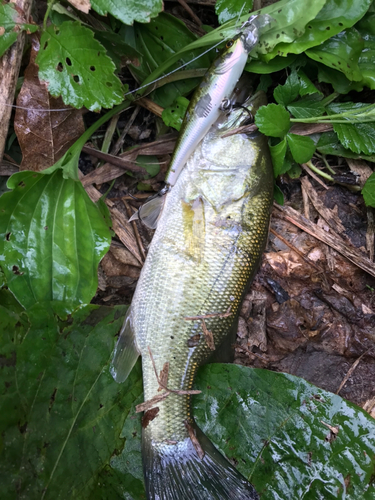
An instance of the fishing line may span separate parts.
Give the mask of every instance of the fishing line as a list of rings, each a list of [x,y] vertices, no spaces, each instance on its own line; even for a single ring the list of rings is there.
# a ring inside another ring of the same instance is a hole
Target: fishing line
[[[141,86],[135,89],[124,94],[124,97],[135,93],[142,89],[147,87],[171,75],[190,64],[194,62],[206,54],[220,45],[224,41],[222,40],[191,60],[166,74],[158,78],[147,84]],[[20,109],[30,111],[35,111],[40,113],[65,112],[71,112],[78,109],[73,107],[69,108],[56,109],[50,110],[46,110],[38,108],[33,108],[15,105],[11,105],[0,101],[0,105],[16,109]]]

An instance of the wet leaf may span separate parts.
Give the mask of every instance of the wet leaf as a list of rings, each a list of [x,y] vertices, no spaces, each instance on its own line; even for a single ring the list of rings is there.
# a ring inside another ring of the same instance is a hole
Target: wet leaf
[[[374,173],[370,175],[370,176],[367,180],[362,190],[362,194],[364,198],[365,202],[367,206],[375,207],[375,173]]]
[[[4,194],[0,197],[0,211],[2,215],[0,222],[0,262],[6,277],[8,287],[23,306],[29,309],[35,302],[53,300],[72,301],[75,306],[84,303],[89,303],[97,289],[97,266],[109,248],[111,237],[106,223],[96,205],[90,200],[81,183],[70,179],[63,179],[62,170],[57,170],[50,175],[26,171],[15,174],[8,180],[8,187],[13,190]]]
[[[290,126],[290,117],[288,112],[283,106],[274,104],[269,104],[269,105],[261,107],[258,111],[255,117],[255,122],[261,132],[267,136],[283,138],[289,130]]]
[[[300,87],[299,92],[300,96],[311,95],[318,94],[323,95],[316,87],[307,76],[303,70],[299,70],[297,73],[299,78]]]
[[[321,82],[330,83],[335,91],[341,94],[346,94],[351,91],[354,90],[359,92],[363,90],[364,85],[363,81],[357,82],[349,80],[343,73],[339,71],[323,65],[318,63],[318,81]]]
[[[0,426],[2,438],[2,459],[0,465],[0,493],[2,498],[54,499],[81,498],[92,498],[91,491],[97,490],[100,475],[110,460],[120,452],[125,442],[120,435],[124,420],[132,403],[139,395],[142,389],[139,365],[134,369],[126,383],[120,385],[114,381],[109,371],[109,365],[117,334],[121,326],[126,306],[111,308],[93,305],[85,306],[66,319],[58,318],[54,312],[54,304],[36,304],[27,314],[30,325],[22,323],[22,317],[0,306],[0,316],[9,322],[0,322],[0,350],[3,362],[1,372],[1,405]],[[17,326],[22,334],[15,336],[12,329]]]
[[[111,2],[104,0],[91,0],[91,6],[95,11],[104,16],[110,14],[121,21],[125,24],[132,25],[134,21],[141,23],[149,23],[151,18],[156,17],[163,9],[163,4],[162,0],[142,0],[142,3],[138,0],[115,0]]]
[[[290,150],[294,160],[300,164],[309,161],[312,157],[315,151],[316,147],[314,141],[310,137],[293,134],[287,134],[287,139]]]
[[[104,47],[95,39],[92,31],[77,22],[66,21],[60,26],[49,26],[42,36],[41,41],[41,49],[35,62],[39,65],[39,79],[47,82],[49,92],[55,97],[61,96],[65,104],[80,108],[84,106],[93,111],[98,111],[103,107],[109,108],[123,101],[123,94],[121,82],[114,74],[115,66],[111,59],[106,54]]]
[[[238,464],[238,468],[254,485],[263,500],[274,499],[287,500],[299,498],[356,500],[374,497],[375,493],[372,477],[375,463],[375,421],[365,411],[338,396],[320,389],[295,376],[236,365],[212,364],[200,369],[195,386],[204,392],[193,399],[194,414],[198,424],[219,449]],[[338,426],[338,433],[333,437],[328,426]]]
[[[253,5],[253,0],[217,0],[215,7],[215,11],[218,17],[219,24],[222,24],[234,18],[237,18],[241,15],[246,12],[251,12]]]
[[[36,25],[26,23],[21,14],[17,12],[15,3],[2,3],[0,6],[0,58],[4,53],[16,40],[21,31],[26,30],[32,33],[40,28]]]
[[[127,28],[125,41],[133,46],[138,52],[142,54],[142,63],[137,66],[131,65],[132,71],[137,77],[141,81],[145,80],[154,70],[156,70],[168,59],[197,38],[182,22],[173,16],[162,12],[157,18],[152,20],[149,24],[136,24],[133,30]],[[174,82],[163,86],[151,94],[154,101],[158,104],[165,108],[171,105],[175,99],[190,92],[199,83],[200,79],[194,78]],[[191,51],[181,56],[177,62],[168,68],[168,72],[181,66],[181,64],[186,63],[198,55],[202,51]],[[209,66],[210,62],[210,57],[206,55],[188,65],[186,69],[204,68]],[[133,33],[133,37],[129,36]]]
[[[360,55],[364,46],[364,42],[360,34],[355,28],[351,28],[339,33],[317,47],[316,47],[305,52],[312,59],[316,61],[321,62],[327,66],[340,71],[350,80],[358,81],[362,80],[362,75],[358,63]]]
[[[341,156],[345,158],[362,159],[370,161],[375,162],[375,155],[365,156],[367,155],[353,153],[350,149],[346,149],[340,142],[335,132],[326,132],[321,135],[317,144],[317,150],[321,153],[327,155]]]
[[[29,64],[25,71],[23,84],[17,99],[17,105],[26,108],[31,108],[33,110],[17,109],[14,122],[15,131],[23,154],[22,158],[21,169],[40,171],[54,164],[85,131],[81,111],[65,106],[61,98],[54,98],[50,96],[47,86],[44,82],[40,82],[38,76],[38,67],[34,62],[39,49],[39,41],[36,35],[31,38],[32,47]]]
[[[375,153],[375,123],[358,123],[356,124],[333,124],[334,131],[336,132],[339,139],[343,146],[358,154],[361,153],[368,155]]]
[[[189,104],[189,100],[181,96],[180,95],[172,104],[172,105],[164,109],[162,113],[162,118],[164,122],[167,126],[171,126],[179,131],[188,106]]]
[[[372,0],[347,0],[344,2],[336,0],[328,0],[323,3],[320,11],[312,16],[309,21],[306,21],[306,30],[302,36],[296,37],[287,44],[284,39],[279,41],[285,42],[279,44],[266,56],[266,60],[270,60],[277,55],[296,54],[300,54],[306,50],[319,45],[345,29],[353,26],[367,12]],[[300,2],[302,8],[309,9],[309,2]]]
[[[260,61],[262,60],[253,59],[248,62],[245,67],[245,70],[251,73],[262,74],[269,74],[284,69],[294,62],[297,56],[298,55],[290,54],[285,57],[277,56],[268,62]]]

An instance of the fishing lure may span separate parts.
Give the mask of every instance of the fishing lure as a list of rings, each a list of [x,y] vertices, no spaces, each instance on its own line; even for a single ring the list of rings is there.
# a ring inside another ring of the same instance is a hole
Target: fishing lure
[[[218,119],[221,113],[231,107],[230,97],[244,69],[249,54],[259,41],[260,35],[260,29],[270,24],[273,19],[267,15],[253,15],[242,25],[238,34],[227,42],[224,50],[212,64],[206,73],[201,83],[196,90],[187,109],[180,131],[168,171],[165,180],[166,185],[160,192],[147,202],[134,214],[130,220],[140,219],[146,226],[155,229],[164,203],[165,195],[175,184],[188,159],[199,143]]]

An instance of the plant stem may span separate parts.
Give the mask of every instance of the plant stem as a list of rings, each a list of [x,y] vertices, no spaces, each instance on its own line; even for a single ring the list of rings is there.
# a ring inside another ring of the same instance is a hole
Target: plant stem
[[[43,31],[46,31],[47,27],[47,22],[49,15],[50,12],[52,8],[54,3],[55,3],[55,0],[48,0],[46,13],[45,14],[43,21]]]
[[[316,167],[313,164],[310,159],[310,161],[306,162],[306,165],[313,171],[317,174],[326,179],[332,182],[334,182],[334,181],[333,177],[328,174],[327,174]]]

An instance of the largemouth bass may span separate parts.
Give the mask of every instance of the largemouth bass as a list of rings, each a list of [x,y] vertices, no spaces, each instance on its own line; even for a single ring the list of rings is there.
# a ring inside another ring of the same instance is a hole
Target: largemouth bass
[[[257,500],[258,496],[252,486],[215,448],[194,423],[190,410],[190,393],[197,368],[208,360],[212,353],[237,326],[240,304],[252,280],[266,244],[273,193],[273,171],[266,138],[258,133],[248,136],[243,134],[222,138],[222,134],[232,127],[241,125],[248,114],[241,109],[233,110],[229,117],[222,120],[209,132],[188,161],[173,189],[168,193],[161,216],[114,354],[111,373],[118,382],[124,381],[141,353],[145,401],[151,401],[145,414],[142,441],[142,451],[147,498],[162,500],[240,500]],[[261,103],[262,97],[247,104],[252,114]],[[173,391],[164,399],[166,388]],[[159,381],[165,390],[160,392]]]

